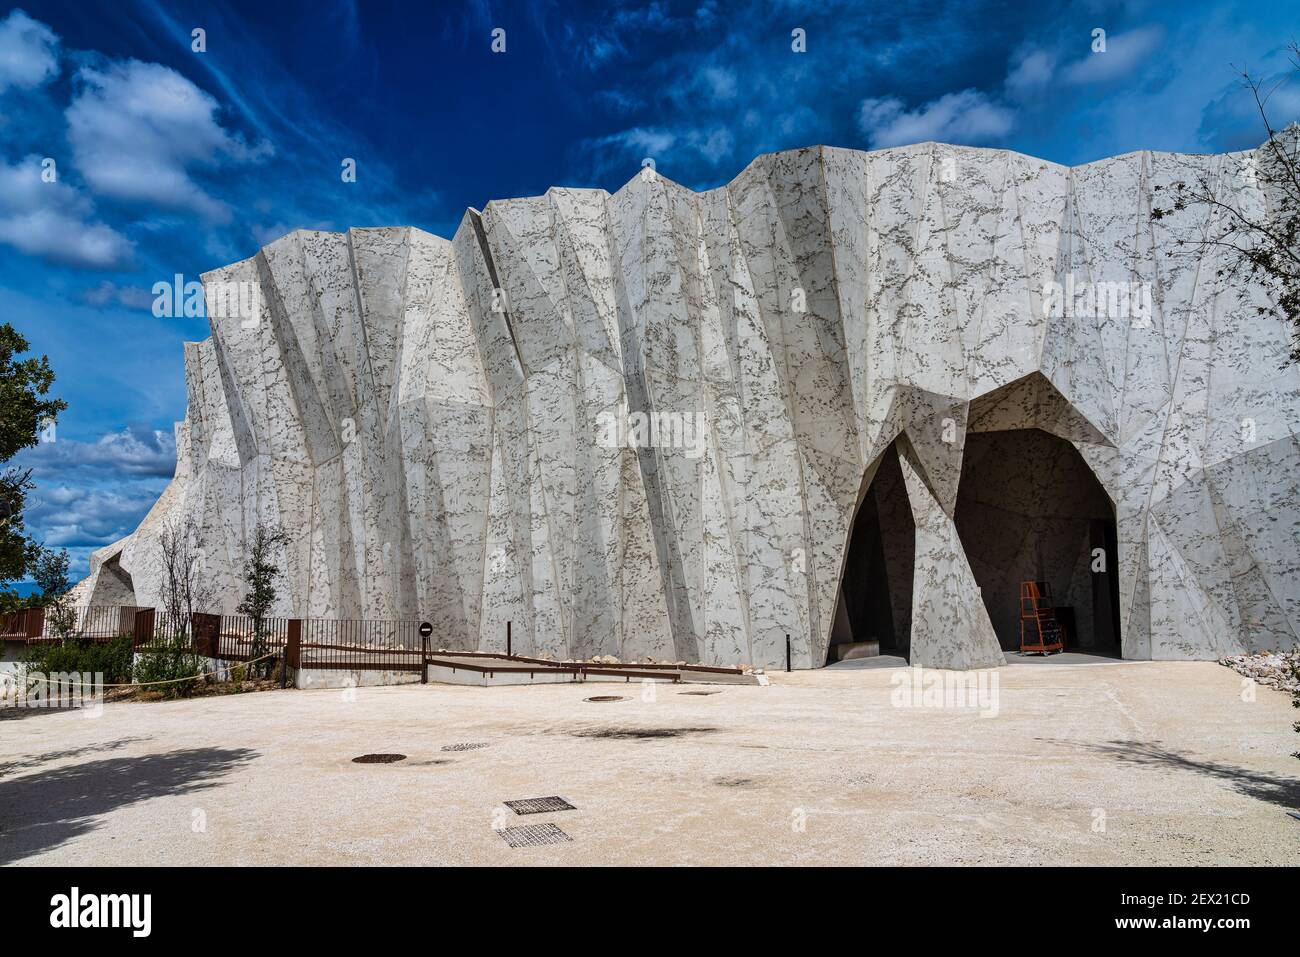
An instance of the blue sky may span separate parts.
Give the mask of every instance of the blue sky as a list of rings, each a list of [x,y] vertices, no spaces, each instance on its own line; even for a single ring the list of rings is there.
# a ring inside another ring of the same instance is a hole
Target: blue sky
[[[723,185],[758,153],[819,143],[864,149],[927,140],[1006,147],[1070,165],[1136,149],[1215,151],[1252,147],[1262,139],[1258,119],[1236,76],[1242,68],[1280,84],[1269,106],[1278,125],[1300,118],[1300,86],[1288,74],[1284,46],[1300,33],[1300,8],[1293,2],[954,2],[578,3],[196,2],[181,0],[0,3],[0,314],[50,357],[68,408],[52,441],[22,455],[38,480],[27,523],[47,544],[69,548],[80,576],[89,551],[132,530],[165,485],[174,465],[172,425],[186,410],[181,343],[207,336],[204,318],[154,318],[152,284],[245,258],[290,229],[404,224],[450,236],[465,207],[561,185],[619,188],[652,156],[660,173],[695,189]],[[356,183],[341,181],[340,162],[356,159]],[[1096,28],[1106,30],[1106,53],[1091,52]],[[206,31],[206,52],[191,50],[194,28]],[[806,53],[791,50],[795,28],[806,32]],[[55,161],[56,182],[41,181],[44,160]],[[496,28],[505,30],[505,53],[490,49]]]

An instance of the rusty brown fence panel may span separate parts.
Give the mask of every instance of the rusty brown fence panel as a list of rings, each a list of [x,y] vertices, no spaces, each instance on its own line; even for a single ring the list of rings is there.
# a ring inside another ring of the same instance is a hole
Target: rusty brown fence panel
[[[198,655],[216,658],[220,640],[221,616],[216,614],[193,612],[191,616],[191,629],[193,648]]]
[[[139,647],[145,646],[153,642],[156,612],[154,608],[141,608],[136,610],[132,631],[134,646]]]
[[[135,616],[139,610],[134,606],[76,606],[60,610],[49,608],[34,608],[25,610],[25,637],[28,642],[54,642],[61,639],[60,622],[65,624],[67,637],[99,644],[109,643],[121,637],[134,635]]]
[[[17,639],[25,640],[32,637],[33,618],[36,636],[39,636],[43,621],[43,608],[30,608],[7,613],[0,617],[0,636],[10,640]]]

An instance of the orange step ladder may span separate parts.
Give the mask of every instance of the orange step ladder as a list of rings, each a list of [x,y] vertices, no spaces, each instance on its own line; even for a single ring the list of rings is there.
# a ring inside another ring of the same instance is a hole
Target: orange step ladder
[[[1066,637],[1064,623],[1057,618],[1056,610],[1052,602],[1050,583],[1043,581],[1024,581],[1020,587],[1020,653],[1048,653],[1064,651]],[[1027,622],[1033,622],[1036,641],[1027,640],[1026,627]]]

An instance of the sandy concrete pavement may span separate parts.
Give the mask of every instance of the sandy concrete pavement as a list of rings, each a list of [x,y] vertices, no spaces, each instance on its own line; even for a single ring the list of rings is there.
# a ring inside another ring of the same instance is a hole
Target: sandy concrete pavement
[[[927,707],[888,669],[847,669],[772,675],[771,687],[656,686],[649,701],[638,683],[479,688],[438,685],[246,694],[188,701],[108,705],[97,719],[75,712],[10,712],[0,715],[0,863],[11,864],[1055,864],[1300,864],[1300,823],[1284,812],[1300,807],[1300,738],[1290,730],[1296,714],[1284,695],[1263,687],[1244,701],[1240,676],[1214,663],[1131,663],[1007,667],[997,671],[997,695],[971,707]],[[556,823],[572,842],[512,849],[494,828]],[[578,809],[523,817],[504,809],[503,800],[561,795]],[[371,752],[404,752],[397,764],[355,764],[352,757]],[[600,693],[628,696],[613,704],[583,701]],[[488,745],[474,750],[442,750],[463,743]]]

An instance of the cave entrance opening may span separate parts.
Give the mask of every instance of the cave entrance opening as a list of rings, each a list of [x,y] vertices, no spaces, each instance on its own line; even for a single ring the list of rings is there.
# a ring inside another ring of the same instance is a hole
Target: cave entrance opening
[[[1120,653],[1120,619],[1115,511],[1110,499],[1074,444],[1036,427],[971,433],[966,434],[955,515],[955,526],[1003,651],[1020,650],[1020,583],[1026,581],[1047,581],[1066,632],[1066,651],[1118,657]]]
[[[850,532],[826,663],[875,660],[882,664],[896,664],[908,658],[911,623],[915,528],[895,444],[890,444],[875,472],[864,484]]]

